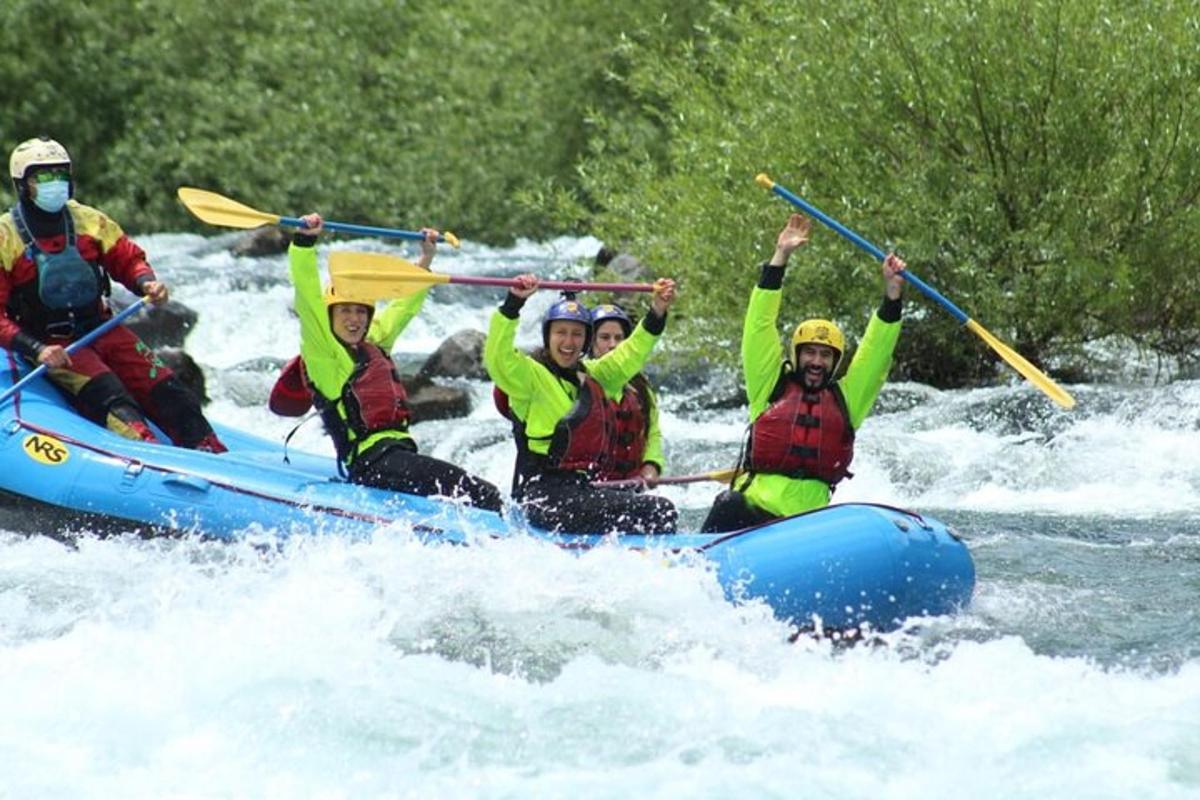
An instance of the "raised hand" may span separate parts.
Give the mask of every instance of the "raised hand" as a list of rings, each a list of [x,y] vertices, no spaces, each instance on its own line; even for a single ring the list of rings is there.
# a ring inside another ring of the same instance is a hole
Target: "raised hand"
[[[304,227],[300,229],[304,234],[312,236],[319,236],[323,231],[323,219],[319,213],[314,212],[300,217]]]
[[[882,271],[886,282],[885,291],[888,297],[894,300],[900,298],[904,279],[901,273],[908,267],[906,263],[893,253],[889,253],[882,263]]]
[[[674,280],[667,278],[659,278],[654,282],[653,298],[651,304],[653,311],[660,317],[665,315],[669,307],[674,301],[676,297],[677,288]]]
[[[781,266],[786,264],[789,257],[798,248],[808,243],[812,226],[811,220],[800,214],[792,214],[787,223],[777,237],[776,249],[771,261],[772,265]]]
[[[538,287],[539,282],[537,277],[531,273],[527,273],[516,276],[513,280],[515,284],[509,289],[510,293],[519,298],[526,299],[536,292]]]
[[[417,263],[421,267],[425,269],[429,269],[432,263],[437,247],[437,243],[440,232],[436,229],[428,227],[424,227],[420,231],[424,238],[420,242],[421,252],[421,256]]]

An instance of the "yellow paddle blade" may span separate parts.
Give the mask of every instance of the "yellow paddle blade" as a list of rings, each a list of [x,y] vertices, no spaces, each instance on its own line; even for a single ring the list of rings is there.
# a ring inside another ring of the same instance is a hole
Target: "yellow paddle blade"
[[[737,470],[732,468],[709,472],[705,474],[707,480],[723,483],[726,483],[739,473]]]
[[[177,191],[178,198],[193,215],[202,221],[213,225],[244,229],[256,228],[265,224],[274,224],[279,222],[281,216],[262,212],[213,192],[189,187],[180,187]]]
[[[1077,404],[1072,396],[1027,360],[998,339],[974,320],[968,319],[966,327],[982,339],[1003,359],[1040,390],[1065,409],[1072,409]]]
[[[353,296],[367,296],[382,300],[408,296],[435,284],[450,283],[450,275],[430,272],[402,258],[384,254],[347,251],[333,251],[329,257],[329,269],[332,282],[339,293],[344,291]]]

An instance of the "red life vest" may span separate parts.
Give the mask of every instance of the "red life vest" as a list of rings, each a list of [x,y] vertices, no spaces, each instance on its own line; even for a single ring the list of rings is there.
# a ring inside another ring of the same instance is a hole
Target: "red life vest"
[[[559,469],[589,471],[596,479],[617,480],[635,476],[640,472],[648,438],[650,397],[636,379],[626,386],[619,404],[609,399],[598,382],[587,376],[575,404],[558,424],[552,437],[548,461]],[[499,387],[493,387],[493,402],[498,412],[514,423],[514,432],[517,442],[519,464],[528,448],[523,424],[513,414],[508,397]]]
[[[784,377],[786,384],[783,394],[776,400],[750,425],[750,445],[747,460],[750,471],[782,474],[797,478],[818,479],[832,486],[849,475],[855,435],[840,389],[836,385],[813,392],[806,390],[800,381]]]
[[[603,388],[594,378],[585,375],[576,401],[566,415],[557,423],[551,438],[548,455],[551,464],[558,469],[570,471],[585,471],[592,475],[599,474],[609,464],[616,435],[615,405],[606,398]]]
[[[353,351],[357,362],[354,371],[343,386],[340,399],[345,413],[345,423],[360,441],[372,434],[387,430],[407,431],[410,419],[406,390],[400,380],[390,355],[372,343],[364,342]]]
[[[271,411],[277,415],[299,417],[307,413],[313,407],[313,393],[308,381],[306,370],[301,356],[297,355],[285,364],[271,391],[268,405]]]
[[[406,390],[400,381],[390,356],[376,345],[365,342],[351,351],[356,360],[355,368],[343,386],[338,401],[330,400],[311,388],[301,355],[296,356],[286,364],[272,389],[269,405],[273,412],[286,416],[303,416],[314,404],[318,408],[327,431],[332,437],[340,459],[348,463],[354,452],[354,445],[371,435],[386,430],[407,431],[410,421]]]
[[[643,465],[648,437],[651,399],[643,378],[639,377],[625,387],[619,404],[607,399],[614,418],[615,428],[608,461],[596,476],[601,480],[621,480],[638,476]]]

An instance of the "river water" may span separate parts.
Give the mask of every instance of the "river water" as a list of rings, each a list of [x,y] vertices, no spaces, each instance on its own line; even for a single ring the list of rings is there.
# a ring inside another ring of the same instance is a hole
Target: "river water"
[[[732,607],[703,566],[670,568],[613,547],[579,557],[521,538],[468,548],[422,546],[400,527],[383,530],[369,542],[298,538],[274,549],[254,530],[240,543],[79,536],[74,550],[53,538],[0,530],[0,798],[933,798],[1200,798],[1200,382],[1181,380],[1167,385],[1072,386],[1080,407],[1063,413],[1025,385],[946,393],[913,384],[890,385],[860,434],[855,474],[835,499],[895,504],[940,517],[966,536],[979,573],[971,608],[952,618],[919,621],[870,645],[845,648],[818,641],[787,642],[787,629],[760,606]],[[211,417],[282,438],[293,426],[263,408],[272,373],[253,364],[294,354],[297,339],[284,258],[235,259],[226,252],[231,238],[171,234],[141,239],[177,298],[202,314],[187,347],[208,374]],[[698,411],[697,398],[729,385],[727,375],[663,392],[663,423],[672,473],[704,471],[733,464],[743,435],[744,410]],[[483,384],[464,383],[478,402],[469,419],[418,424],[421,447],[507,487],[513,450]],[[501,291],[439,286],[396,350],[414,364],[456,329],[482,328]],[[595,253],[595,240],[568,240],[440,254],[434,268],[470,274],[558,273],[562,264]],[[666,489],[693,526],[702,517],[717,487],[698,484]],[[291,446],[332,453],[317,423],[300,428]],[[532,301],[518,342],[533,344],[544,293]],[[334,247],[393,251],[381,243],[337,242]]]

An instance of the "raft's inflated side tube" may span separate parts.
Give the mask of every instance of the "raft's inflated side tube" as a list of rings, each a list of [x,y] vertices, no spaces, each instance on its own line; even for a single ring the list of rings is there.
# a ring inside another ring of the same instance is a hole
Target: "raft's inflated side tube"
[[[732,599],[763,598],[779,616],[803,628],[819,626],[841,630],[868,624],[876,630],[892,630],[909,617],[953,613],[969,603],[975,584],[974,564],[965,545],[948,527],[934,519],[883,506],[850,504],[833,506],[728,535],[703,551],[717,565],[720,581]]]
[[[890,630],[909,617],[950,613],[970,602],[975,572],[967,548],[940,522],[896,509],[867,505],[838,505],[735,533],[646,536],[556,535],[528,528],[516,508],[501,515],[444,501],[349,484],[337,479],[335,458],[291,450],[285,463],[282,443],[214,423],[214,428],[230,451],[219,455],[125,439],[80,417],[47,381],[39,379],[0,406],[0,496],[80,516],[82,530],[97,517],[124,520],[148,533],[192,531],[223,540],[262,530],[283,537],[298,533],[368,536],[391,521],[400,521],[429,541],[464,543],[475,537],[504,537],[525,531],[579,552],[598,545],[658,550],[698,550],[713,563],[724,590],[733,601],[761,599],[782,619],[802,628],[846,629],[866,624],[878,630]],[[0,368],[0,390],[12,384],[13,370]]]
[[[404,520],[426,536],[462,541],[467,530],[484,535],[508,534],[506,523],[495,514],[425,498],[345,483],[337,478],[335,458],[291,450],[285,463],[282,444],[215,423],[213,427],[230,451],[219,455],[125,439],[79,416],[47,381],[34,381],[0,408],[0,491],[79,514],[82,521],[95,514],[126,521],[149,532],[200,532],[212,538],[228,539],[255,530],[268,530],[281,537],[297,533],[330,533],[363,537],[392,521]],[[5,369],[0,388],[11,385],[11,374]]]

